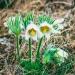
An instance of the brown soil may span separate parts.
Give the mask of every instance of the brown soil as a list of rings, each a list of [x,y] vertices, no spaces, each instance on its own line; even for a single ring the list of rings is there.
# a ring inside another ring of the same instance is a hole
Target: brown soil
[[[16,15],[14,14],[19,13],[23,14],[30,11],[34,11],[36,15],[37,14],[42,13],[46,13],[46,14],[55,18],[60,18],[65,17],[65,21],[66,19],[65,23],[69,26],[62,31],[62,35],[60,36],[62,36],[64,40],[69,41],[69,42],[66,46],[62,46],[64,47],[68,49],[69,49],[70,52],[74,54],[75,54],[75,7],[73,5],[74,1],[73,3],[73,0],[16,0],[15,3],[13,3],[12,7],[5,9],[0,9],[0,39],[6,38],[6,42],[8,42],[3,44],[0,42],[0,75],[23,75],[21,74],[15,74],[17,67],[14,65],[16,64],[15,57],[15,41],[14,37],[8,34],[8,30],[5,26],[4,28],[4,23],[6,20],[6,18],[12,15]],[[69,73],[68,75],[74,75],[75,73],[75,69],[72,70],[74,70],[73,73]],[[68,32],[67,36],[66,34],[65,36],[64,32]],[[9,43],[8,44],[8,45],[5,44]],[[61,46],[60,43],[59,45]],[[10,44],[10,49],[9,47]],[[63,42],[62,40],[61,42]],[[17,72],[19,72],[18,70]],[[21,73],[21,70],[20,71]]]

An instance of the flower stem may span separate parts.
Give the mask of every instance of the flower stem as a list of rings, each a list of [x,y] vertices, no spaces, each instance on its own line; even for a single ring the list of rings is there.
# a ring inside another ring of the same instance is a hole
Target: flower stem
[[[29,57],[30,63],[32,60],[32,56],[31,45],[31,38],[29,38]]]
[[[43,37],[42,37],[39,42],[37,49],[36,60],[36,61],[40,61],[40,50],[42,42]]]
[[[16,36],[16,55],[17,61],[20,61],[20,57],[19,52],[20,48],[19,50],[19,36]]]

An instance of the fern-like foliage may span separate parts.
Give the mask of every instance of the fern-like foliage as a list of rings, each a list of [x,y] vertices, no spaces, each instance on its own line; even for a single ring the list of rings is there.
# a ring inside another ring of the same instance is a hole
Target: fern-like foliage
[[[30,22],[33,21],[34,17],[33,13],[32,12],[28,12],[30,13],[27,13],[25,17],[23,19],[24,24],[25,28],[29,25],[28,24],[32,23]]]
[[[21,32],[21,24],[22,26],[21,22],[22,22],[21,16],[17,15],[15,17],[13,16],[8,18],[7,23],[7,25],[10,31],[16,35],[19,35]]]
[[[55,20],[52,18],[48,16],[44,15],[40,15],[38,18],[38,24],[45,22],[45,21],[50,24],[54,24],[53,23]]]

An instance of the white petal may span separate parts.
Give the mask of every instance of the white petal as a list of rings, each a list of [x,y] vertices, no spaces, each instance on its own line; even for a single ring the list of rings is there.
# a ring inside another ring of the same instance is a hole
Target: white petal
[[[30,37],[34,40],[37,41],[37,35],[33,37]]]
[[[46,22],[41,23],[40,26],[50,26],[50,24],[45,21]]]
[[[55,20],[53,24],[56,25],[54,24],[59,24],[64,22],[64,18],[60,18],[56,20]]]
[[[44,26],[48,26],[49,28],[53,29],[53,26],[45,21],[46,22],[41,23],[40,26],[40,27]]]
[[[40,31],[39,29],[37,32],[38,37],[37,35],[38,39],[39,39],[43,37],[43,35]]]
[[[29,30],[29,29],[34,28],[36,31],[38,29],[37,25],[36,25],[32,23],[28,25],[26,29]]]

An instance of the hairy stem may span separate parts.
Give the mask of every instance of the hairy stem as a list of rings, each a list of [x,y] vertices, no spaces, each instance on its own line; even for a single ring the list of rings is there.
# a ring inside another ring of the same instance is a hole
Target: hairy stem
[[[31,38],[29,38],[29,58],[31,63],[32,58],[32,54],[31,47]]]
[[[37,61],[41,60],[40,59],[40,50],[42,42],[43,37],[42,37],[39,42],[37,49],[36,60]]]
[[[19,52],[20,48],[19,47],[19,36],[16,36],[16,55],[17,61],[20,61],[20,57]]]

